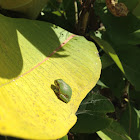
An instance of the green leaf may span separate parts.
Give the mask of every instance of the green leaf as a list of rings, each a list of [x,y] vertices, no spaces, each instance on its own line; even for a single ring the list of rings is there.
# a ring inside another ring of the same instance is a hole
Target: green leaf
[[[100,87],[109,88],[100,80],[98,80],[97,85],[102,86]]]
[[[114,43],[115,45],[132,44],[135,40],[134,36],[133,38],[132,35],[133,33],[140,29],[140,19],[138,19],[133,15],[130,12],[127,17],[119,17],[119,18],[114,16],[108,12],[106,8],[102,4],[98,4],[96,3],[95,7],[96,13],[101,19],[106,29],[106,33],[109,39],[111,44]],[[115,49],[114,46],[113,48]]]
[[[63,0],[64,11],[65,9],[67,19],[70,23],[72,27],[75,25],[75,13],[76,15],[75,10],[76,7],[74,5],[74,1],[70,0]]]
[[[128,37],[129,40],[128,41],[129,44],[135,45],[139,45],[140,43],[140,29],[137,29],[137,30],[129,34]]]
[[[125,81],[123,80],[124,76],[123,75],[116,65],[115,64],[102,70],[101,76],[100,79],[104,84],[105,82],[105,85],[109,87],[113,93],[113,95],[114,95],[119,98],[120,97],[122,96],[122,92],[125,85]]]
[[[120,67],[119,66],[119,64],[113,59],[116,63],[122,72],[123,72],[126,77],[136,89],[136,90],[140,90],[140,85],[139,87],[140,79],[140,72],[139,74],[140,69],[140,65],[138,65],[140,58],[140,50],[138,46],[135,46],[140,43],[139,39],[140,37],[139,33],[140,25],[140,20],[130,13],[127,17],[119,17],[121,18],[115,17],[108,12],[104,10],[104,5],[98,4],[97,3],[95,7],[98,15],[101,19],[106,28],[106,32],[102,35],[99,35],[104,39],[99,42],[99,46],[101,42],[102,47],[108,49],[108,51],[106,53],[110,52],[109,47],[107,48],[106,45],[107,47],[106,43],[110,45],[110,46],[116,53],[115,52],[116,58],[117,56],[120,61],[120,66],[122,65],[122,67]],[[123,67],[124,72],[122,70]],[[113,54],[115,53],[113,52],[112,52]]]
[[[123,2],[127,7],[130,13],[131,12],[135,9],[135,8],[139,2],[139,0],[132,0],[134,1],[130,0],[119,0],[119,2]]]
[[[43,10],[44,15],[39,16],[39,19],[43,20],[56,24],[61,27],[68,30],[68,31],[72,31],[73,32],[75,25],[75,12],[74,1],[68,0],[62,0],[62,2],[60,3],[55,0],[50,0],[52,1],[49,1],[47,5]]]
[[[140,140],[140,113],[139,113],[140,111],[135,108],[134,108],[130,106],[131,107],[127,107],[127,108],[123,113],[120,120],[120,124],[124,127],[126,131],[133,140]]]
[[[137,18],[140,18],[140,0],[137,0],[137,4],[133,10],[132,14],[133,13]]]
[[[80,106],[76,114],[78,118],[78,120],[76,124],[71,130],[72,132],[81,133],[92,133],[97,131],[98,130],[106,128],[112,121],[112,119],[109,119],[106,115],[106,113],[115,111],[113,106],[109,100],[103,96],[99,95],[101,94],[93,93],[95,94],[89,93],[85,99],[84,99],[80,105]]]
[[[68,136],[66,134],[65,136],[59,139],[60,140],[68,140]]]
[[[139,91],[135,91],[133,88],[133,90],[131,89],[129,93],[129,96],[131,104],[137,108],[140,109],[140,92]]]
[[[140,91],[140,85],[139,87],[140,79],[140,72],[139,74],[140,69],[140,65],[138,65],[140,58],[140,51],[139,47],[134,46],[130,46],[126,45],[127,46],[124,46],[118,50],[118,53],[121,60],[122,64],[124,68],[126,78],[133,84],[136,89],[136,90]]]
[[[74,35],[63,29],[55,25],[49,23],[33,20],[10,18],[0,15],[0,134],[5,135],[29,139],[57,139],[66,135],[76,122],[77,118],[75,114],[81,102],[87,94],[96,84],[99,78],[101,70],[101,64],[97,49],[94,43],[88,41],[83,37]],[[72,96],[70,101],[66,104],[57,97],[52,88],[55,79],[63,79],[72,89]]]
[[[128,135],[123,128],[118,122],[114,121],[113,121],[109,127],[101,131],[98,131],[97,133],[101,139],[106,140],[132,140]]]
[[[38,19],[44,21],[50,22],[57,25],[58,26],[62,27],[66,29],[70,28],[69,27],[69,24],[65,18],[63,18],[65,17],[61,15],[57,15],[61,13],[58,11],[51,12],[47,12],[43,11],[44,15],[40,15]]]
[[[104,69],[112,65],[113,63],[114,65],[114,62],[106,53],[104,54],[100,57],[102,64],[102,69]]]
[[[96,42],[100,47],[102,49],[110,56],[120,69],[124,74],[124,70],[119,58],[115,51],[112,47],[111,44],[110,45],[107,41],[106,42],[102,36],[102,34],[98,31],[96,31],[95,34],[93,33],[90,34],[90,37],[96,41]]]
[[[74,6],[77,6],[73,4],[77,2],[76,1],[70,0],[63,0],[62,3],[63,10],[65,14],[64,15],[63,17],[65,17],[65,23],[62,23],[66,25],[62,26],[64,28],[68,30],[69,31],[73,32],[75,27],[76,19],[75,15],[76,15],[75,7],[76,8],[78,8]]]
[[[24,0],[21,1],[17,0],[1,0],[0,2],[0,6],[1,8],[9,10],[14,11],[25,14],[28,18],[32,19],[36,19],[39,14],[44,6],[45,6],[48,1],[48,0]]]

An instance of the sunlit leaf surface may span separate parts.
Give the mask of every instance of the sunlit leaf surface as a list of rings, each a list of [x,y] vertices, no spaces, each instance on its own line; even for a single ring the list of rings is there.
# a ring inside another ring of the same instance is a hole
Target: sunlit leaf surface
[[[63,29],[49,23],[23,19],[14,19],[0,16],[0,133],[4,135],[32,139],[56,139],[64,136],[76,122],[77,118],[75,114],[82,100],[95,85],[99,78],[101,69],[101,64],[97,49],[93,43],[88,41],[83,37],[74,35]],[[67,104],[58,99],[51,87],[54,83],[54,80],[59,78],[63,79],[68,84],[69,84],[73,91],[71,101]]]
[[[98,131],[97,134],[98,134],[100,138],[107,140],[119,140],[117,139],[122,140],[132,140],[128,135],[124,129],[119,123],[114,121],[109,127],[101,131]]]

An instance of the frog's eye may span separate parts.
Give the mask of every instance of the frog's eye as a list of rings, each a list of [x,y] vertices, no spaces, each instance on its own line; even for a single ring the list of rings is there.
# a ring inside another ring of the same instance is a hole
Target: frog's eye
[[[59,84],[57,80],[55,80],[54,83],[56,87],[59,87]]]
[[[57,81],[55,79],[54,84],[57,85]]]

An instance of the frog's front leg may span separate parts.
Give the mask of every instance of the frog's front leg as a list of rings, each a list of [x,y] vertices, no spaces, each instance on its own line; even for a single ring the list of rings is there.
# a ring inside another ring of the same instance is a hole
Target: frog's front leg
[[[60,89],[56,88],[55,87],[54,92],[59,95],[59,90]]]

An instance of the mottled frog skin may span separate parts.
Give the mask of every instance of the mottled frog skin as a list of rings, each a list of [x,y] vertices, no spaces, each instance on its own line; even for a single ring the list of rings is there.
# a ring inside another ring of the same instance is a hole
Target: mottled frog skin
[[[60,99],[66,103],[68,103],[70,101],[72,94],[72,90],[70,86],[61,79],[58,79],[54,81],[55,86],[55,90],[54,90],[56,94],[57,94]]]

